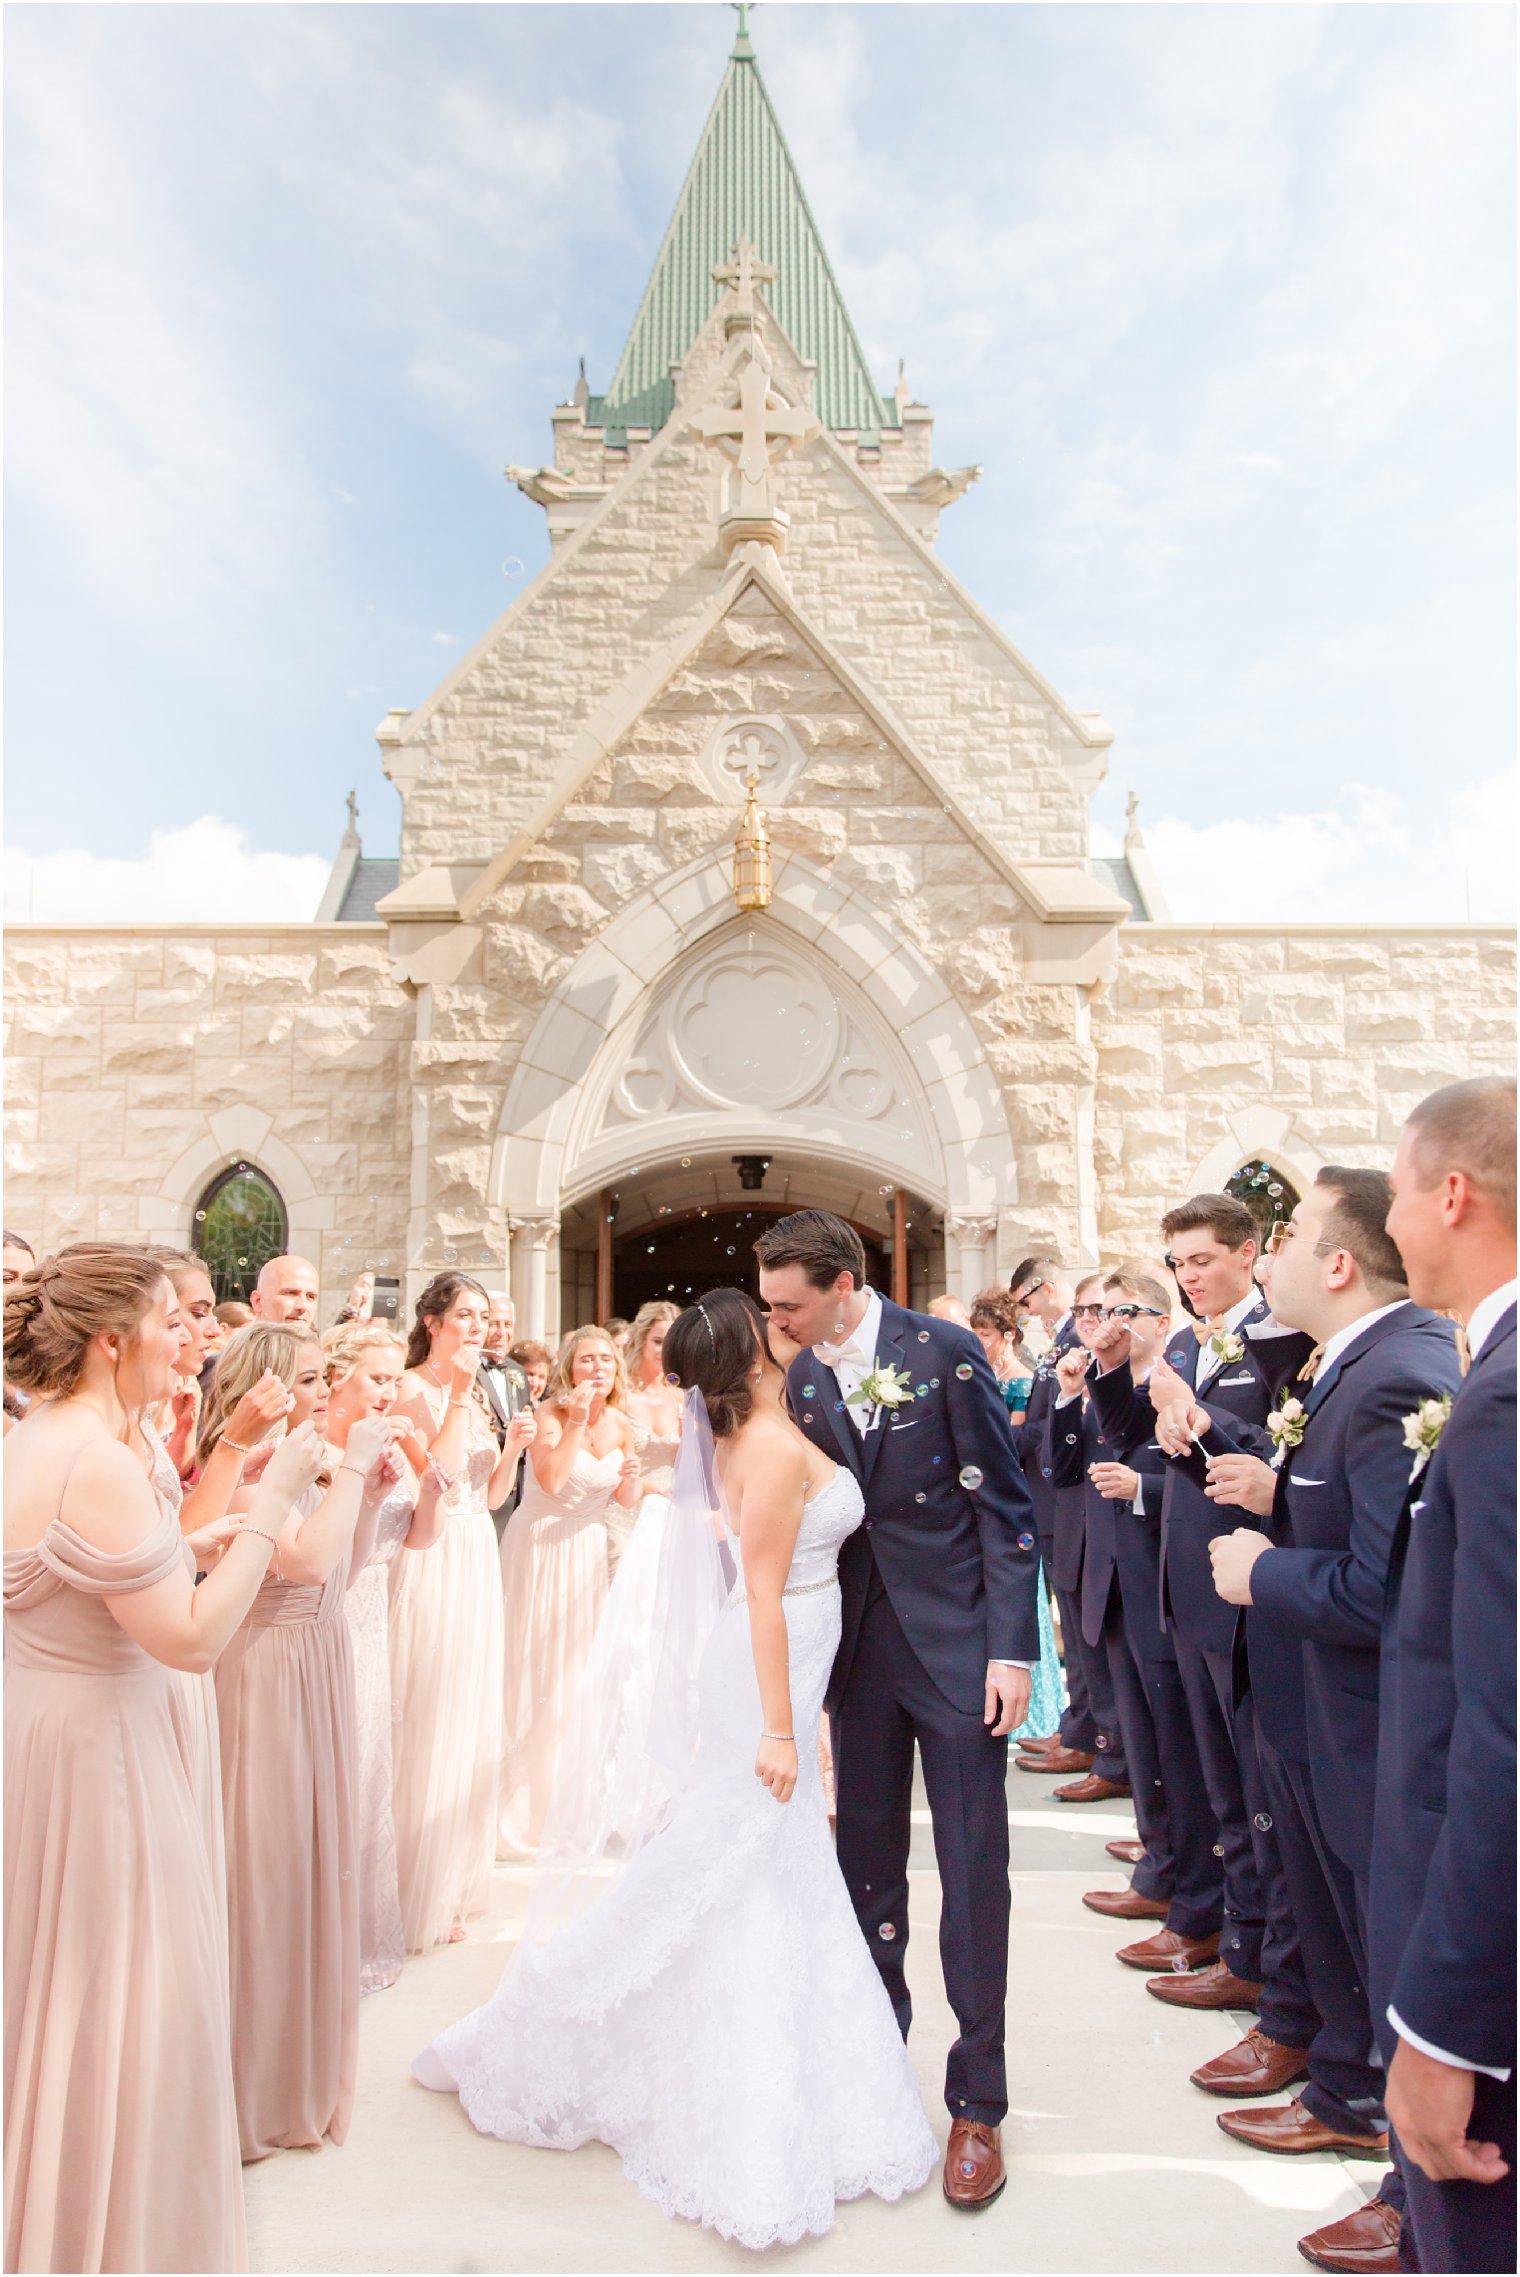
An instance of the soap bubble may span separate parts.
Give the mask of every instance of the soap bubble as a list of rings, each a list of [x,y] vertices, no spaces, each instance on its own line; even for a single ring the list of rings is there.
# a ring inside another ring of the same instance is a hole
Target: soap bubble
[[[922,1343],[926,1343],[930,1341],[930,1332],[926,1330],[918,1332],[918,1340]]]
[[[204,1222],[207,1214],[205,1209],[195,1211],[195,1221],[198,1223]]]
[[[501,565],[501,575],[510,582],[524,574],[524,562],[514,555],[503,558]]]
[[[958,1379],[966,1382],[972,1378],[974,1371],[971,1363],[962,1363],[957,1365],[955,1372]]]
[[[1267,1190],[1269,1196],[1275,1199],[1281,1197],[1284,1190],[1282,1184],[1274,1181],[1268,1185]]]
[[[981,1469],[973,1465],[969,1465],[962,1468],[958,1474],[960,1486],[968,1492],[974,1492],[983,1486],[984,1475]]]
[[[879,1194],[883,1197],[890,1197],[894,1190],[892,1186],[888,1184],[883,1184],[878,1188]]]
[[[924,1504],[927,1500],[927,1494],[921,1491],[916,1494],[914,1499],[917,1504]]]
[[[936,1389],[940,1387],[941,1378],[930,1378],[930,1389]]]
[[[726,1249],[726,1255],[733,1256],[737,1253],[734,1245],[728,1245]]]
[[[681,1158],[681,1167],[686,1168],[691,1166],[691,1158]]]

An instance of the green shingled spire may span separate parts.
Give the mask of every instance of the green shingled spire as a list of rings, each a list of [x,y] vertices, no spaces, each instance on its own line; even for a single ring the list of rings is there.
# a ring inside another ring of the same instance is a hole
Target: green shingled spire
[[[587,421],[613,428],[663,426],[675,402],[667,367],[684,356],[722,295],[710,271],[727,260],[739,240],[747,236],[778,275],[765,297],[794,346],[818,364],[814,407],[830,429],[858,428],[865,437],[900,423],[897,403],[876,389],[750,45],[745,12],[741,10],[739,34],[607,395],[590,399]]]

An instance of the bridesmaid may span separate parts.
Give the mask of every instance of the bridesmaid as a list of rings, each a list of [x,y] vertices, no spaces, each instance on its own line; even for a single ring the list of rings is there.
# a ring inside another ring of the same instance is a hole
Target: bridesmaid
[[[408,1952],[464,1937],[466,1920],[485,1909],[489,1896],[502,1747],[503,1629],[497,1538],[489,1511],[505,1500],[536,1425],[531,1413],[513,1418],[500,1451],[476,1380],[488,1315],[488,1296],[477,1280],[447,1271],[432,1280],[418,1301],[396,1413],[413,1424],[435,1463],[454,1484],[443,1500],[444,1524],[436,1549],[393,1564],[389,1607],[394,1749],[393,1803],[403,1932]]]
[[[662,1352],[670,1323],[679,1317],[680,1308],[668,1300],[656,1300],[641,1307],[632,1322],[625,1364],[628,1377],[627,1410],[634,1427],[635,1447],[640,1459],[640,1496],[630,1518],[616,1500],[608,1508],[610,1570],[615,1574],[628,1539],[650,1497],[668,1498],[673,1482],[684,1396],[679,1387],[666,1382]]]
[[[402,1550],[423,1551],[437,1542],[445,1519],[440,1498],[448,1483],[413,1431],[397,1441],[408,1466],[379,1504],[369,1559],[347,1592],[346,1611],[354,1652],[357,1719],[356,1784],[359,1864],[361,1994],[388,1987],[398,1978],[404,1957],[392,1799],[392,1701],[387,1610],[391,1567]],[[329,1389],[326,1435],[329,1447],[342,1457],[354,1425],[368,1416],[388,1417],[394,1408],[404,1368],[405,1345],[397,1334],[382,1323],[360,1320],[331,1329],[323,1340]]]
[[[1024,1422],[1034,1375],[1022,1346],[1020,1312],[1010,1290],[996,1285],[976,1293],[970,1308],[970,1326],[983,1346],[1004,1398],[1012,1429]],[[1042,1567],[1037,1599],[1041,1656],[1032,1673],[1029,1709],[1013,1739],[1050,1738],[1057,1732],[1067,1701],[1065,1677],[1056,1643],[1049,1594]]]
[[[216,1669],[226,1835],[234,2081],[242,2156],[246,2164],[283,2149],[344,2141],[354,2099],[358,2032],[359,1918],[354,1776],[355,1708],[352,1647],[342,1605],[351,1567],[364,1565],[379,1503],[402,1467],[383,1417],[356,1423],[330,1484],[315,1483],[279,1517],[273,1568]],[[227,1410],[270,1368],[292,1393],[291,1424],[326,1422],[323,1350],[303,1326],[258,1322],[234,1335],[218,1364],[202,1442],[213,1451]]]
[[[501,1540],[501,1581],[506,1610],[505,1728],[497,1856],[512,1859],[532,1858],[540,1838],[564,1721],[589,1652],[608,1593],[608,1510],[614,1502],[631,1513],[640,1495],[640,1472],[632,1420],[625,1411],[625,1380],[621,1356],[605,1330],[587,1325],[566,1336],[550,1375],[519,1505]]]
[[[156,1259],[111,1244],[74,1244],[48,1259],[4,1300],[5,1375],[42,1397],[8,1441],[5,1483],[5,2266],[8,2271],[237,2271],[247,2266],[228,2019],[225,1935],[198,1801],[185,1767],[176,1672],[209,1669],[252,1604],[270,1561],[281,1511],[315,1478],[322,1450],[310,1429],[285,1440],[217,1564],[199,1588],[170,1497],[155,1490],[140,1416],[166,1395],[183,1340],[173,1289]]]

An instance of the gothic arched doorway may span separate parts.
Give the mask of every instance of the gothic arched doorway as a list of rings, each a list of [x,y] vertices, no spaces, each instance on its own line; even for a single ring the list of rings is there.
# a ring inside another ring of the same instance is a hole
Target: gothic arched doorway
[[[645,1302],[664,1297],[684,1305],[715,1286],[736,1285],[757,1292],[752,1246],[769,1221],[803,1207],[828,1208],[849,1221],[862,1236],[872,1283],[920,1307],[941,1290],[944,1278],[942,1213],[915,1195],[843,1164],[780,1151],[770,1156],[724,1156],[714,1152],[641,1166],[563,1212],[560,1251],[562,1329],[593,1318],[630,1317]]]

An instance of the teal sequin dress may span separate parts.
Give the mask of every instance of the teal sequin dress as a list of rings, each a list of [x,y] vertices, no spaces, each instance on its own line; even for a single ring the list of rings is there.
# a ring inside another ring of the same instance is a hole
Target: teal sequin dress
[[[1040,1659],[1031,1672],[1031,1695],[1028,1715],[1012,1736],[1015,1741],[1052,1736],[1056,1732],[1067,1701],[1066,1682],[1056,1645],[1048,1590],[1041,1561],[1037,1597],[1040,1647]],[[1033,1378],[1013,1376],[1001,1385],[1010,1413],[1024,1409]]]

